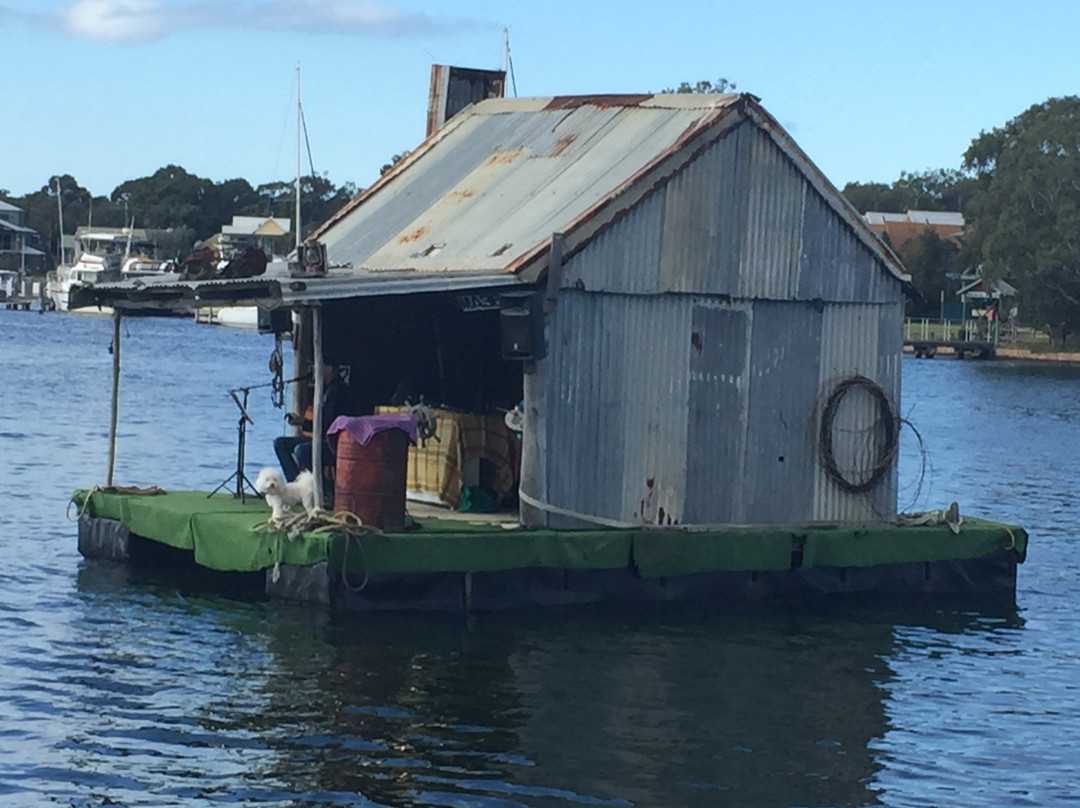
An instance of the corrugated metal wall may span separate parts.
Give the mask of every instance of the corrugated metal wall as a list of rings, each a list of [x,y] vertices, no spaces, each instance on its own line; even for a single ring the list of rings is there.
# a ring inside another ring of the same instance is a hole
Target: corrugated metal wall
[[[617,292],[681,292],[776,300],[810,300],[889,303],[898,299],[898,283],[764,132],[748,122],[725,135],[571,260],[564,271],[564,286],[581,281],[586,288]]]
[[[642,522],[642,512],[656,519],[661,507],[673,519],[680,519],[686,479],[686,418],[672,417],[673,412],[685,413],[687,405],[690,308],[681,296],[601,295],[570,291],[562,295],[550,322],[547,403],[547,501],[564,509],[629,522]],[[673,334],[686,334],[685,343],[672,339]]]
[[[903,303],[897,300],[894,304],[830,304],[823,312],[819,385],[819,405],[840,380],[856,374],[873,379],[899,408],[901,339],[903,316]],[[865,495],[847,495],[828,478],[820,464],[814,467],[814,519],[856,521],[881,518],[890,519],[896,515],[896,467],[877,489]],[[864,395],[856,395],[844,400],[832,429],[839,438],[836,444],[839,464],[857,473],[874,459],[866,455],[869,440],[874,437],[875,403]]]
[[[545,362],[545,475],[547,503],[569,511],[628,522],[655,524],[699,524],[892,519],[896,510],[896,467],[868,494],[845,493],[824,471],[818,455],[821,404],[838,380],[858,374],[873,379],[898,406],[902,311],[900,285],[763,132],[747,124],[724,137],[567,262],[555,311],[549,318],[549,355]],[[838,464],[857,476],[876,460],[881,441],[876,400],[858,391],[845,395],[833,424],[833,445]],[[574,524],[573,520],[548,515],[548,524]]]

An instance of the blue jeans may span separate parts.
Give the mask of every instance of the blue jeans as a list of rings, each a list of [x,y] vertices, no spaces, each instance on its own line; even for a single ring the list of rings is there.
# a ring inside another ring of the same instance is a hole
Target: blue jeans
[[[312,443],[310,438],[299,436],[280,436],[274,439],[273,447],[287,482],[294,481],[299,474],[300,470],[310,470],[312,466]],[[324,440],[322,461],[324,466],[332,465],[334,461],[334,454],[329,440]]]

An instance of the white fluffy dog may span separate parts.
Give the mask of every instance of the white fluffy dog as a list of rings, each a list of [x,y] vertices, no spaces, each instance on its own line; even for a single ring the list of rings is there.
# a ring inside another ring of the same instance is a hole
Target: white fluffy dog
[[[257,492],[263,495],[271,508],[273,520],[280,520],[294,504],[302,504],[309,515],[314,514],[317,510],[315,501],[314,480],[312,472],[305,470],[300,473],[295,481],[287,483],[277,469],[270,467],[263,467],[258,474],[254,486]]]

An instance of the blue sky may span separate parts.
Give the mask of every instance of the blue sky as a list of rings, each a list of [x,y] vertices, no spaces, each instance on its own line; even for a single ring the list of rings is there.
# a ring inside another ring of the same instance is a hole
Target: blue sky
[[[294,70],[301,66],[303,100],[315,169],[337,183],[369,184],[392,154],[412,148],[423,139],[430,66],[434,62],[473,67],[500,67],[504,27],[508,28],[518,95],[529,96],[658,91],[681,82],[724,77],[757,96],[834,183],[894,181],[902,171],[957,167],[971,139],[1048,97],[1080,93],[1080,65],[1075,40],[1080,27],[1080,1],[1022,3],[906,0],[900,3],[759,0],[649,3],[630,0],[463,0],[453,3],[350,0],[0,0],[0,50],[4,55],[5,78],[0,127],[0,187],[18,195],[38,189],[54,174],[68,173],[97,195],[171,163],[216,181],[242,176],[255,184],[294,175]]]

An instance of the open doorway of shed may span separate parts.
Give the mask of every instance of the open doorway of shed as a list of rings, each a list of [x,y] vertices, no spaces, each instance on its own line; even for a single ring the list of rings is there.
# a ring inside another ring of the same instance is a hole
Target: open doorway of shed
[[[436,409],[500,419],[523,400],[523,363],[504,360],[501,355],[499,314],[496,295],[427,294],[346,300],[325,305],[323,317],[324,353],[327,360],[349,369],[347,412],[358,415],[374,413],[379,407],[424,403]],[[461,469],[465,484],[486,489],[497,471],[483,458],[469,462]],[[514,485],[511,495],[499,503],[500,510],[517,509],[516,488],[520,444],[515,442],[513,455]],[[516,433],[508,436],[513,443],[518,440]]]

